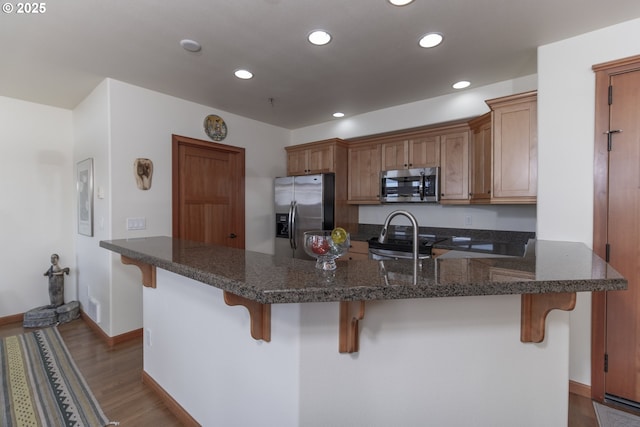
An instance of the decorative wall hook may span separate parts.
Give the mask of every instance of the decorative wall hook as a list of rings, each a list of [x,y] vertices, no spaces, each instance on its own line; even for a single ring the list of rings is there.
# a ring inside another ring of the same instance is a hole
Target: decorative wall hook
[[[150,159],[144,158],[137,158],[134,163],[134,175],[136,180],[137,186],[140,190],[147,190],[151,188],[153,171],[153,163]]]

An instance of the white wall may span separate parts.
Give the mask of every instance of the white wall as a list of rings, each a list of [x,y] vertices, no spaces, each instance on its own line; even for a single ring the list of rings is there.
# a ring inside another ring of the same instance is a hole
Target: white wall
[[[142,326],[142,291],[140,271],[135,267],[122,265],[120,258],[97,246],[100,240],[172,234],[171,209],[171,134],[207,140],[203,125],[205,116],[215,113],[223,117],[229,129],[228,136],[222,143],[246,148],[245,157],[246,180],[245,199],[246,248],[273,254],[273,177],[286,173],[286,158],[284,148],[289,142],[289,131],[228,113],[107,78],[74,112],[74,124],[76,132],[76,159],[94,157],[96,173],[95,187],[104,190],[105,199],[94,198],[96,206],[96,234],[94,238],[78,237],[78,245],[83,249],[79,256],[79,264],[84,270],[97,272],[94,280],[81,281],[82,302],[86,305],[89,296],[95,298],[101,305],[101,326],[109,336],[115,336]],[[151,190],[143,191],[137,188],[133,171],[134,160],[140,157],[149,158],[155,164]],[[146,217],[146,230],[126,231],[126,218]]]
[[[320,124],[297,129],[292,131],[291,144],[297,144],[336,137],[345,139],[422,126],[478,116],[490,111],[484,100],[536,89],[537,80],[535,75],[524,77],[481,87],[468,89],[452,94],[388,108],[341,119],[337,119]]]
[[[359,222],[365,224],[383,224],[388,214],[397,209],[405,209],[414,214],[420,226],[473,229],[536,232],[536,205],[508,205],[503,206],[475,205],[469,205],[393,204],[395,205],[371,206],[359,206]],[[394,225],[411,224],[405,218],[401,217],[393,220]]]
[[[640,48],[637,42],[640,37],[640,19],[627,22],[538,48],[538,116],[539,142],[538,215],[537,234],[540,239],[576,241],[585,243],[591,248],[593,236],[593,179],[595,75],[592,70],[593,65],[640,54]],[[570,379],[586,384],[591,384],[590,369],[590,313],[591,299],[590,294],[579,294],[576,308],[571,315],[571,344]]]
[[[48,279],[42,275],[50,266],[50,254],[59,253],[60,265],[71,269],[70,275],[65,277],[65,302],[77,299],[77,276],[73,236],[76,232],[75,228],[73,138],[71,127],[72,116],[71,111],[0,96],[0,197],[0,269],[3,273],[0,283],[0,317],[22,313],[36,307],[49,304],[48,289]]]
[[[277,304],[272,306],[271,331],[271,342],[256,341],[251,337],[248,311],[244,307],[225,305],[221,290],[161,269],[157,269],[158,288],[144,288],[144,323],[145,327],[144,370],[157,382],[193,417],[203,426],[296,426],[299,415],[299,330],[300,306],[296,304]]]
[[[567,367],[568,353],[568,313],[554,311],[548,316],[545,342],[538,344],[520,343],[520,299],[517,295],[366,302],[365,317],[360,323],[360,353],[340,354],[338,350],[339,303],[274,304],[271,309],[271,343],[251,339],[248,311],[241,307],[225,306],[220,290],[158,268],[158,288],[144,288],[145,330],[144,369],[153,378],[199,422],[205,426],[379,426],[479,426],[512,427],[566,426]]]
[[[110,162],[109,149],[110,127],[108,81],[103,81],[73,112],[74,150],[74,161],[78,162],[89,158],[93,159],[94,183],[94,227],[93,236],[75,234],[76,249],[76,257],[78,268],[78,282],[79,300],[85,313],[89,314],[89,299],[93,298],[101,304],[99,319],[93,318],[108,334],[111,329],[112,314],[111,309],[111,270],[108,263],[112,255],[98,246],[100,240],[109,239],[111,234],[110,219],[111,202],[109,181],[110,175]],[[98,189],[105,191],[105,198],[97,198]]]

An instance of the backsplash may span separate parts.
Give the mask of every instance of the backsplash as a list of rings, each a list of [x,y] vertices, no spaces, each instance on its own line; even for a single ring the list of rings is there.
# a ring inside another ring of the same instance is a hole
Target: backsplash
[[[394,210],[401,209],[411,212],[416,218],[420,226],[429,227],[457,228],[487,230],[514,230],[535,232],[537,219],[537,207],[533,205],[456,205],[418,204],[399,204],[376,205],[369,206],[363,205],[359,207],[359,224],[383,224],[387,216]],[[410,224],[403,217],[394,218],[394,224]]]

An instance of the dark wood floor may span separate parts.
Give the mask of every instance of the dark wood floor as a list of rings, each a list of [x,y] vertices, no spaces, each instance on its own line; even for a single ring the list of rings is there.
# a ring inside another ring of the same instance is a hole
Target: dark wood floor
[[[592,401],[590,398],[585,397],[570,393],[569,396],[569,414],[568,427],[599,427]]]
[[[134,339],[117,345],[110,349],[104,342],[95,335],[83,320],[79,319],[58,327],[61,334],[76,364],[81,371],[104,412],[111,421],[119,421],[121,427],[134,426],[165,427],[182,426],[154,392],[142,382],[143,350],[142,339]],[[21,323],[15,323],[0,326],[0,338],[32,331],[34,329],[23,329]]]
[[[61,334],[78,367],[81,371],[108,418],[113,421],[119,421],[121,427],[134,426],[138,427],[151,426],[173,427],[181,425],[177,418],[172,415],[164,404],[153,391],[143,384],[141,379],[143,360],[142,339],[134,339],[117,345],[110,349],[103,341],[99,339],[83,321],[79,319],[58,327]],[[591,399],[573,394],[569,394],[569,414],[568,427],[598,427]],[[0,326],[0,338],[31,331],[33,329],[23,329],[21,323],[15,323]]]

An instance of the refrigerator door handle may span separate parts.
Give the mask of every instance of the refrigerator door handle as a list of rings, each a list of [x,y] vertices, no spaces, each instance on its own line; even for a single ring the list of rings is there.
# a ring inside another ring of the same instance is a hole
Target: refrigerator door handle
[[[290,246],[292,249],[296,249],[295,238],[295,224],[296,218],[295,220],[296,210],[296,202],[292,201],[290,206],[289,213],[289,227],[288,225],[289,233],[289,240]]]

